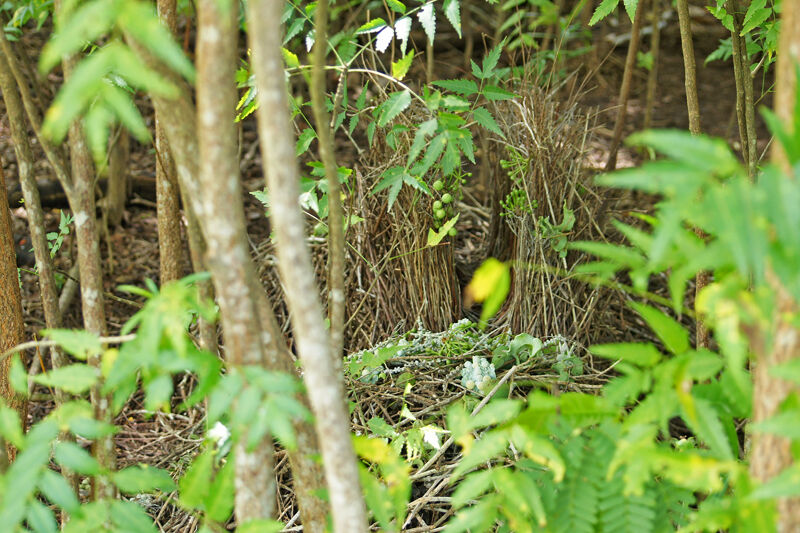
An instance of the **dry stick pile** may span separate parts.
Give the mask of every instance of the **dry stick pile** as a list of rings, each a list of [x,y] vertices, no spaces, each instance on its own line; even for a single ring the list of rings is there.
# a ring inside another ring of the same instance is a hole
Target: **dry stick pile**
[[[586,240],[607,240],[603,230],[597,223],[604,199],[593,189],[592,177],[584,169],[586,151],[593,127],[593,119],[580,110],[573,95],[560,102],[556,90],[548,91],[534,85],[522,88],[519,99],[495,105],[495,115],[506,137],[505,142],[493,141],[494,151],[504,154],[505,164],[493,173],[494,189],[516,197],[518,208],[511,210],[505,208],[495,199],[493,214],[494,233],[500,236],[512,234],[511,242],[494,243],[495,251],[507,247],[512,261],[513,277],[511,292],[503,311],[498,318],[498,324],[511,326],[512,331],[547,337],[560,334],[584,346],[597,341],[605,306],[617,296],[592,286],[572,275],[576,268],[592,258],[581,253],[571,252],[563,256],[555,248],[561,235],[569,241]],[[555,227],[568,217],[567,210],[575,215],[574,226],[555,235],[548,233],[548,223]]]

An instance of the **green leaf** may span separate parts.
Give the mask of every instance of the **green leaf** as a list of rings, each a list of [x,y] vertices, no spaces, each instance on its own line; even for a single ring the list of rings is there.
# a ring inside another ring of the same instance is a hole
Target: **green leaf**
[[[101,470],[100,464],[88,452],[78,445],[72,442],[64,441],[56,442],[54,449],[54,455],[55,459],[60,465],[80,474],[93,476],[99,474]]]
[[[137,108],[134,103],[130,93],[114,85],[107,83],[102,86],[101,97],[103,101],[113,112],[122,125],[130,131],[137,140],[143,143],[147,142],[150,138],[149,130]]]
[[[519,413],[522,407],[522,403],[517,400],[495,398],[494,400],[490,402],[479,412],[470,418],[468,427],[472,430],[500,424],[509,421]]]
[[[44,469],[38,483],[38,489],[48,501],[71,514],[79,513],[80,502],[72,488],[63,476],[49,469]]]
[[[99,379],[97,368],[81,363],[80,363],[53,369],[44,374],[34,376],[34,381],[39,384],[51,387],[56,387],[72,394],[80,394],[90,389]]]
[[[460,9],[460,0],[445,0],[443,6],[443,10],[446,17],[456,31],[460,39],[462,36],[461,30]]]
[[[37,533],[55,533],[59,531],[57,522],[53,513],[49,508],[34,498],[27,503],[27,521],[29,526]]]
[[[86,360],[89,356],[98,355],[102,352],[102,346],[97,335],[95,335],[85,330],[51,329],[44,329],[41,333],[55,342],[71,355],[81,360]]]
[[[372,33],[385,26],[388,26],[385,20],[381,18],[375,18],[359,27],[356,31],[357,34],[366,33]]]
[[[719,459],[730,460],[734,459],[734,454],[722,423],[717,412],[707,400],[691,395],[679,395],[684,417],[693,431],[710,449]]]
[[[758,487],[748,495],[748,499],[755,500],[765,500],[777,498],[795,497],[800,495],[800,463],[795,463],[785,469],[777,475]],[[796,418],[794,422],[796,425]]]
[[[398,0],[387,0],[387,4],[392,11],[402,14],[406,13],[406,7],[403,3]]]
[[[262,519],[257,519],[246,522],[243,524],[238,525],[236,529],[237,533],[278,533],[285,528],[285,524],[279,521]]]
[[[131,501],[112,501],[110,509],[111,520],[114,527],[113,531],[121,533],[159,533],[157,529],[150,518],[142,507]]]
[[[650,147],[676,161],[684,163],[695,169],[722,177],[726,177],[736,172],[740,167],[739,163],[727,144],[724,140],[711,138],[704,135],[695,135],[683,130],[649,130],[631,135],[625,143],[636,145],[642,145]]]
[[[476,505],[459,510],[453,519],[449,520],[444,530],[444,533],[457,533],[485,531],[491,531],[493,526],[498,518],[497,507],[500,497],[492,494],[491,496],[480,500]]]
[[[176,489],[176,487],[169,473],[165,470],[142,464],[125,468],[112,474],[112,480],[121,492],[130,494],[145,493],[156,491],[169,492]]]
[[[402,80],[408,72],[412,63],[415,51],[411,50],[400,59],[392,63],[392,76],[398,80]]]
[[[450,91],[467,96],[477,93],[479,89],[477,84],[474,81],[461,79],[455,79],[451,80],[441,80],[433,81],[432,85],[438,86]]]
[[[800,418],[800,409],[791,409],[779,413],[766,420],[751,424],[750,429],[760,433],[767,433],[782,436],[794,440],[800,440],[800,424],[797,423]]]
[[[316,132],[311,128],[309,127],[304,129],[298,137],[296,144],[296,150],[295,152],[296,156],[300,156],[307,151],[312,141],[317,138]]]
[[[437,161],[444,150],[448,136],[443,132],[435,136],[430,142],[421,161],[412,168],[412,172],[421,176],[426,174]]]
[[[148,411],[155,411],[169,405],[173,391],[173,383],[171,374],[160,374],[155,377],[147,380],[144,386],[145,398],[145,403],[144,408]]]
[[[661,353],[650,343],[616,343],[614,344],[600,344],[591,346],[590,351],[594,354],[609,359],[617,359],[628,362],[641,367],[654,367],[661,359]]]
[[[505,451],[508,445],[507,437],[503,432],[493,431],[484,434],[483,436],[472,444],[471,448],[457,465],[451,475],[455,478],[459,477],[473,468],[486,462],[496,457]]]
[[[195,79],[195,72],[193,63],[185,55],[181,46],[177,44],[172,34],[161,21],[151,4],[144,2],[122,2],[123,7],[117,20],[120,29],[131,36],[151,53],[189,81],[193,83]]]
[[[179,501],[182,507],[190,510],[203,508],[204,502],[209,492],[209,488],[213,466],[214,452],[210,449],[205,449],[194,458],[191,465],[179,482]]]
[[[438,231],[434,232],[433,229],[429,229],[428,233],[426,246],[431,247],[438,246],[447,235],[450,229],[453,228],[458,219],[461,214],[456,214],[456,216],[450,219],[442,225],[442,226]]]
[[[506,139],[504,134],[489,111],[483,107],[479,107],[473,110],[473,116],[478,124],[490,131],[497,134],[502,138]]]
[[[210,487],[208,495],[206,499],[206,508],[209,518],[218,522],[223,523],[228,519],[233,511],[235,490],[234,488],[235,474],[235,461],[230,458],[218,472],[213,482]]]
[[[56,66],[62,59],[80,51],[86,43],[94,41],[109,30],[117,16],[117,11],[120,4],[103,0],[97,0],[84,4],[65,21],[59,20],[58,29],[44,47],[39,59],[39,68],[41,72],[46,73]]]
[[[773,10],[769,8],[763,7],[765,0],[759,0],[751,3],[746,14],[743,27],[740,34],[742,36],[761,26],[773,14]],[[762,7],[758,7],[760,4]]]
[[[392,93],[384,103],[380,107],[380,114],[378,120],[378,127],[384,127],[406,109],[408,108],[411,102],[411,96],[410,91],[406,90],[398,92]]]
[[[493,76],[496,67],[503,49],[504,49],[506,42],[506,38],[505,38],[491,49],[482,62],[482,68],[476,70],[480,71],[480,76],[475,76],[481,79],[487,79]],[[475,72],[477,65],[473,65],[473,72]]]
[[[488,100],[492,101],[507,100],[512,99],[517,97],[517,95],[499,87],[492,85],[486,85],[481,92]]]
[[[619,0],[603,0],[596,9],[589,22],[589,25],[592,26],[596,24],[605,18],[616,9],[619,3]]]
[[[690,348],[689,335],[688,331],[679,323],[656,308],[635,302],[630,302],[629,305],[638,313],[643,317],[649,326],[656,334],[668,350],[674,354],[679,354],[685,352]]]
[[[383,178],[380,183],[374,187],[371,194],[375,194],[384,189],[389,189],[387,212],[390,211],[403,185],[404,179],[408,175],[403,167],[396,166],[388,169],[383,173]]]
[[[459,481],[452,496],[452,505],[454,509],[458,509],[466,505],[472,500],[478,499],[480,495],[488,491],[492,486],[494,470],[490,469],[474,472],[469,474]]]
[[[629,17],[632,23],[636,15],[638,4],[638,0],[623,0],[624,6]]]
[[[17,447],[22,447],[24,442],[24,436],[19,415],[16,410],[8,407],[0,400],[0,435],[8,442]]]

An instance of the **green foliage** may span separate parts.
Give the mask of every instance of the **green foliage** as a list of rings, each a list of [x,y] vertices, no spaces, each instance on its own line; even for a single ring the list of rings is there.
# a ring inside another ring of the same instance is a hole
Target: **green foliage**
[[[302,387],[295,377],[254,367],[230,367],[222,376],[223,363],[215,356],[196,348],[187,330],[199,315],[213,321],[214,308],[199,298],[194,282],[207,276],[203,273],[164,286],[160,290],[148,279],[146,289],[129,286],[122,289],[148,299],[142,309],[123,327],[123,334],[136,329],[136,336],[118,349],[104,349],[99,338],[84,331],[50,330],[43,332],[79,361],[101,356],[101,371],[80,361],[36,376],[35,382],[76,395],[75,399],[58,406],[24,435],[17,413],[0,402],[0,437],[20,449],[17,459],[0,477],[0,516],[5,520],[4,531],[24,531],[23,522],[35,531],[57,531],[54,511],[62,510],[70,516],[64,531],[120,531],[145,532],[157,530],[141,506],[129,501],[103,501],[81,504],[63,476],[49,468],[50,454],[59,467],[86,477],[106,476],[122,493],[136,496],[147,493],[165,495],[179,488],[178,504],[202,518],[203,524],[224,524],[233,512],[235,461],[228,453],[238,442],[251,451],[269,433],[290,450],[297,445],[291,421],[311,418],[308,411],[296,398]],[[89,388],[101,384],[103,393],[112,394],[114,412],[118,412],[130,395],[141,385],[146,411],[172,410],[173,375],[192,372],[198,381],[180,410],[208,398],[207,424],[213,425],[223,419],[231,426],[230,439],[210,436],[182,478],[176,483],[168,471],[140,463],[117,471],[108,471],[81,445],[58,437],[60,430],[89,441],[117,433],[116,425],[98,421],[89,402],[81,398]],[[245,530],[278,531],[277,523],[268,521],[243,526]],[[26,392],[24,369],[11,372],[15,386]]]
[[[178,88],[165,80],[156,72],[118,36],[122,35],[135,42],[150,54],[188,79],[193,80],[194,68],[166,27],[161,24],[152,6],[135,0],[94,0],[80,5],[75,2],[66,2],[55,20],[56,31],[42,51],[39,61],[40,69],[44,72],[51,70],[61,61],[82,51],[89,43],[104,42],[77,65],[48,110],[43,125],[43,133],[56,142],[63,140],[71,124],[77,120],[81,121],[96,164],[103,167],[110,130],[113,124],[119,122],[141,141],[149,140],[149,131],[133,101],[133,92],[138,89],[157,94],[174,95]]]
[[[758,63],[766,72],[775,61],[778,47],[779,14],[781,1],[754,0],[750,2],[742,20],[742,28],[739,34],[743,37],[748,58],[754,58],[759,57]],[[730,31],[734,31],[733,17],[726,9],[724,0],[716,0],[706,8]],[[726,60],[732,56],[732,46],[731,37],[720,41],[719,47],[706,58],[706,62],[717,60]],[[751,67],[752,71],[756,66],[755,61]]]

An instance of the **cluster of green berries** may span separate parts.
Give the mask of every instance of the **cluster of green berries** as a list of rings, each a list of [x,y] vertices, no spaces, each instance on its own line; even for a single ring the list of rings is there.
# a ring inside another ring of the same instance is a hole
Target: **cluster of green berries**
[[[454,197],[450,192],[446,192],[441,195],[440,199],[433,202],[433,214],[435,221],[435,227],[438,229],[448,216],[453,216],[453,205]],[[434,191],[441,192],[445,189],[445,185],[442,180],[438,179],[432,184]],[[451,228],[447,235],[454,236],[458,233],[455,228]]]
[[[505,199],[500,201],[500,204],[503,210],[500,214],[501,218],[510,214],[520,215],[533,212],[532,210],[539,206],[535,199],[529,202],[526,193],[521,189],[516,189],[507,195]]]

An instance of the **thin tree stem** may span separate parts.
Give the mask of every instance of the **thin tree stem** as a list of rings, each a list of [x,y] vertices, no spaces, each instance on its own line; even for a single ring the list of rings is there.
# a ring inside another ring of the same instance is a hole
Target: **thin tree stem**
[[[344,272],[345,268],[344,217],[341,195],[341,188],[336,161],[333,134],[329,126],[330,118],[325,106],[326,87],[325,62],[327,45],[328,0],[318,0],[315,14],[315,42],[312,59],[311,97],[320,151],[328,185],[328,291],[328,313],[330,324],[329,332],[332,357],[337,368],[341,369],[341,360],[344,341],[345,303],[345,293]]]
[[[605,168],[607,172],[616,169],[618,152],[621,142],[627,114],[627,106],[630,95],[640,38],[643,15],[646,9],[646,0],[639,0],[637,8],[634,17],[624,71],[618,99],[618,108],[615,126],[608,159]]]

